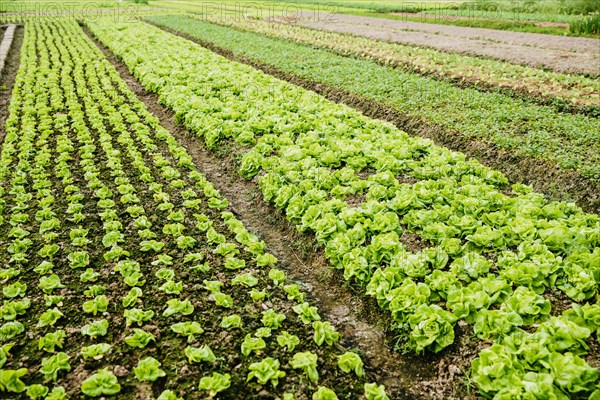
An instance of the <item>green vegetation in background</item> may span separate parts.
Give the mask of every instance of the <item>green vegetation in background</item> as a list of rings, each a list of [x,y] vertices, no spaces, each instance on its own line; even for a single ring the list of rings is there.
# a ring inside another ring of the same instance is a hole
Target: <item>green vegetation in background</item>
[[[573,35],[581,35],[585,34],[590,35],[600,35],[600,15],[596,15],[592,16],[588,16],[581,20],[575,21],[569,25],[569,33]]]
[[[562,114],[550,107],[532,105],[524,101],[500,94],[480,92],[474,89],[460,89],[448,83],[387,67],[383,67],[372,61],[345,57],[326,51],[282,40],[179,16],[155,16],[149,20],[188,34],[249,58],[311,81],[323,83],[392,107],[398,111],[414,118],[424,119],[449,131],[455,131],[467,136],[488,140],[503,148],[512,149],[530,157],[548,159],[567,169],[575,169],[590,179],[600,181],[600,120],[579,115]]]

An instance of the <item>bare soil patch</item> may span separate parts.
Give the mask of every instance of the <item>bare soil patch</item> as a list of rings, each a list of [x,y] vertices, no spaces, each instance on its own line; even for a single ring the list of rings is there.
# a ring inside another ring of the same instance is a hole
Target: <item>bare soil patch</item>
[[[338,14],[320,16],[311,14],[303,16],[301,13],[283,18],[275,18],[276,22],[289,23],[317,29],[366,37],[374,39],[433,48],[448,52],[482,56],[530,66],[547,68],[558,72],[586,74],[596,76],[600,75],[600,40],[596,39],[504,31],[489,29],[393,20],[378,18]]]
[[[405,17],[420,18],[424,20],[453,20],[457,21],[464,20],[474,20],[472,19],[495,21],[500,20],[497,18],[477,17],[477,18],[466,16],[447,15],[433,14],[427,14],[401,13],[391,13],[396,16]],[[519,23],[520,22],[530,23],[537,26],[548,27],[563,28],[567,29],[570,25],[568,23],[541,21],[516,20],[512,19],[502,19],[502,21]]]
[[[130,88],[160,120],[162,125],[174,135],[192,156],[199,169],[221,192],[229,201],[230,207],[251,231],[263,239],[285,268],[290,276],[302,282],[307,290],[327,317],[334,321],[345,338],[363,352],[367,367],[386,387],[392,399],[471,399],[475,397],[467,392],[463,379],[469,368],[472,360],[486,344],[473,338],[468,329],[459,325],[456,329],[457,338],[454,344],[441,354],[421,356],[411,354],[403,355],[394,350],[394,335],[385,329],[391,321],[372,300],[360,294],[361,289],[345,285],[339,274],[332,270],[325,259],[323,249],[318,246],[311,235],[298,233],[284,217],[281,211],[264,202],[257,184],[252,181],[246,181],[237,173],[238,163],[235,146],[226,142],[218,151],[209,151],[200,139],[176,122],[173,113],[158,102],[158,96],[145,90],[131,74],[127,67],[85,29],[87,33],[113,65]],[[411,238],[414,246],[419,246],[417,238]]]

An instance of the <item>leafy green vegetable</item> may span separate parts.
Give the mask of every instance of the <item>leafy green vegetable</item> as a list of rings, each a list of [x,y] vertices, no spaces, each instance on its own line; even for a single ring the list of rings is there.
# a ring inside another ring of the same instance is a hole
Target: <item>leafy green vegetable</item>
[[[157,380],[158,378],[166,376],[166,373],[160,369],[161,363],[157,360],[152,357],[146,357],[138,362],[137,366],[133,370],[136,377],[139,381],[148,381],[153,382]]]
[[[50,357],[42,359],[42,366],[40,371],[44,376],[44,378],[48,380],[56,381],[58,377],[58,373],[61,371],[67,371],[67,372],[71,370],[71,366],[68,361],[70,357],[64,352],[60,352]]]
[[[317,355],[311,352],[302,352],[300,353],[296,353],[290,363],[291,367],[297,369],[303,369],[308,378],[312,382],[318,382],[319,376],[317,369]]]
[[[92,375],[82,382],[81,389],[86,396],[96,397],[104,395],[114,395],[120,392],[121,387],[116,376],[106,368],[98,371],[96,374]]]
[[[189,362],[192,363],[206,362],[211,363],[216,361],[216,357],[208,345],[204,345],[198,348],[188,346],[185,350],[185,354],[187,357]]]
[[[280,378],[287,376],[285,372],[279,370],[280,364],[278,360],[268,357],[259,362],[253,363],[248,367],[250,371],[247,378],[247,382],[255,378],[260,385],[265,385],[270,381],[273,388],[277,387]]]
[[[363,367],[364,365],[359,355],[353,352],[349,351],[339,356],[338,361],[338,366],[343,372],[348,373],[353,372],[359,377],[363,377],[365,373]]]
[[[201,378],[198,388],[201,390],[205,390],[209,392],[209,398],[213,398],[220,392],[222,392],[229,388],[231,383],[231,378],[229,374],[221,374],[214,371],[211,377],[205,376]]]

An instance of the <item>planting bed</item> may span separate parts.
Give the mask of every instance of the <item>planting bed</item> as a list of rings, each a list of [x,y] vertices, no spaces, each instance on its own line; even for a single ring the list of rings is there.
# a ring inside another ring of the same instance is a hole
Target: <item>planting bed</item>
[[[248,179],[256,179],[266,201],[275,204],[299,230],[313,233],[325,250],[325,255],[343,278],[359,287],[393,317],[389,328],[396,332],[405,348],[418,352],[440,352],[453,343],[456,322],[472,327],[475,337],[495,344],[481,353],[472,366],[472,379],[482,392],[502,398],[552,392],[558,397],[598,396],[597,335],[600,223],[597,215],[585,214],[575,204],[550,202],[524,185],[514,185],[508,190],[505,176],[461,155],[433,145],[430,141],[412,138],[388,124],[369,119],[344,106],[333,104],[314,94],[275,79],[243,65],[226,60],[197,45],[148,25],[129,26],[100,21],[87,24],[93,34],[122,60],[147,89],[158,93],[160,102],[173,110],[177,119],[203,139],[214,152],[225,142],[241,153],[240,173]],[[569,339],[560,342],[558,331],[567,332]]]
[[[0,227],[2,298],[0,336],[0,388],[3,398],[38,398],[57,399],[104,396],[169,399],[197,397],[314,399],[353,398],[386,399],[384,387],[370,383],[358,353],[348,351],[336,330],[309,301],[302,286],[288,279],[267,246],[228,210],[228,202],[197,169],[190,155],[144,106],[79,26],[72,22],[30,23],[26,24],[20,65],[12,95],[0,161]]]

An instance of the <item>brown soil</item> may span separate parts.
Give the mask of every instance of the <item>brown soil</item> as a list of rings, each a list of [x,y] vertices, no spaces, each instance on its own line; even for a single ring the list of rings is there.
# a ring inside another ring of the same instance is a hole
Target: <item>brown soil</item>
[[[427,14],[402,13],[392,13],[392,15],[403,17],[415,18],[420,18],[424,20],[446,20],[450,21],[471,20],[475,19],[480,20],[484,20],[495,21],[500,20],[508,22],[521,23],[530,23],[536,26],[545,27],[549,27],[562,28],[567,29],[570,25],[567,23],[540,21],[517,20],[511,19],[492,18],[480,17],[459,16],[449,15]]]
[[[192,156],[199,169],[229,201],[230,207],[251,231],[263,239],[285,268],[290,276],[303,282],[310,294],[327,317],[335,323],[344,337],[364,353],[367,369],[373,373],[379,383],[385,384],[392,399],[468,399],[474,397],[467,392],[462,380],[483,343],[474,342],[466,329],[457,326],[457,338],[455,344],[441,354],[422,357],[414,355],[404,355],[392,350],[395,336],[384,328],[390,324],[389,316],[383,314],[374,301],[356,293],[362,292],[344,285],[340,275],[331,269],[324,256],[323,249],[316,245],[312,236],[298,233],[290,222],[285,220],[282,212],[264,202],[256,182],[244,180],[237,172],[236,150],[226,144],[224,148],[211,153],[197,137],[175,122],[172,112],[158,103],[158,96],[145,90],[130,73],[127,67],[85,29],[87,33],[117,70],[129,87],[147,106],[150,111],[160,119],[162,125],[174,135]],[[414,246],[419,246],[417,239],[413,238]]]
[[[23,40],[23,28],[18,26],[16,27],[11,48],[5,61],[5,65],[0,75],[0,144],[4,139],[5,133],[5,122],[9,112],[8,108],[20,59],[20,51]]]
[[[303,19],[301,14],[283,19],[277,18],[278,22],[284,22],[322,30],[349,34],[393,42],[434,48],[442,51],[494,58],[514,63],[547,68],[558,72],[587,74],[596,76],[600,75],[600,40],[574,37],[504,31],[489,29],[393,20],[378,18],[337,14],[320,17],[312,14]]]
[[[513,151],[502,149],[492,143],[468,137],[457,132],[448,131],[439,126],[431,124],[419,118],[405,115],[390,107],[327,85],[315,82],[281,71],[270,66],[232,53],[211,43],[159,26],[160,28],[195,42],[229,59],[250,65],[275,77],[316,92],[333,101],[345,104],[358,110],[369,117],[388,121],[393,123],[400,129],[414,136],[430,138],[437,144],[465,154],[476,159],[485,165],[504,173],[511,183],[523,183],[533,186],[535,190],[544,194],[551,200],[574,201],[587,212],[600,213],[600,182],[595,182],[583,176],[575,170],[566,170],[555,164],[545,160],[522,156]]]

